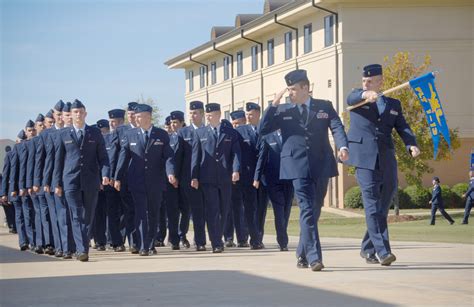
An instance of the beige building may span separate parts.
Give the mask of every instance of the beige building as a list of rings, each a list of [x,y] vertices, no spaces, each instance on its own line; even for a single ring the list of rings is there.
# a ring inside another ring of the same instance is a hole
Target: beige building
[[[432,56],[433,68],[442,72],[437,78],[437,86],[450,127],[459,129],[462,145],[450,162],[433,162],[436,172],[447,185],[466,181],[469,164],[469,153],[474,146],[473,59],[473,32],[474,9],[472,0],[318,0],[265,0],[263,14],[237,15],[234,27],[214,27],[211,31],[211,40],[164,63],[173,69],[184,69],[186,73],[186,101],[220,102],[227,118],[231,111],[242,108],[246,102],[253,101],[265,108],[278,92],[285,87],[283,75],[296,68],[307,69],[314,98],[330,99],[341,116],[345,106],[345,98],[352,88],[360,86],[361,68],[369,63],[382,63],[385,56],[391,56],[400,51],[410,51],[420,63],[427,52]],[[348,176],[346,168],[340,165],[340,176],[331,181],[325,205],[343,207],[343,193],[356,183],[354,177]],[[429,184],[431,175],[425,177],[425,184]],[[404,186],[403,175],[400,184]]]

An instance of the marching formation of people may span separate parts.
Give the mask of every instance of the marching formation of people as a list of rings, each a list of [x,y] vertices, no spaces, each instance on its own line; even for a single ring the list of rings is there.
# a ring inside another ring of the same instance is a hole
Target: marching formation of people
[[[396,129],[414,158],[419,154],[414,135],[405,121],[399,100],[379,95],[383,82],[381,65],[375,64],[364,67],[361,89],[352,90],[347,99],[348,106],[364,100],[371,102],[350,112],[351,124],[347,136],[342,122],[330,101],[311,98],[306,70],[295,70],[285,76],[286,86],[261,116],[260,105],[247,102],[244,109],[230,113],[232,123],[222,118],[219,103],[189,102],[190,125],[186,125],[183,111],[174,111],[167,117],[164,129],[152,125],[152,106],[131,101],[126,110],[116,109],[108,111],[108,119],[99,120],[95,125],[86,125],[87,107],[79,100],[65,103],[61,100],[47,113],[27,122],[18,134],[15,146],[6,154],[1,191],[2,201],[12,203],[15,212],[6,216],[17,231],[20,249],[67,259],[88,261],[91,238],[100,252],[109,248],[116,252],[128,252],[145,256],[157,255],[157,247],[164,247],[166,238],[171,249],[191,248],[191,239],[197,252],[207,251],[207,237],[213,253],[221,253],[226,248],[263,249],[264,226],[268,201],[273,205],[277,242],[281,251],[289,251],[287,230],[294,194],[300,209],[300,240],[296,251],[297,267],[319,271],[324,268],[318,229],[318,221],[330,178],[338,175],[337,161],[356,167],[356,176],[361,189],[366,214],[367,230],[359,253],[369,263],[390,264],[397,259],[390,249],[387,220],[390,203],[397,188],[397,165],[391,130]],[[279,103],[285,93],[289,93],[290,103]],[[193,226],[193,239],[187,237],[191,219]],[[337,150],[335,155],[329,138],[330,132]]]

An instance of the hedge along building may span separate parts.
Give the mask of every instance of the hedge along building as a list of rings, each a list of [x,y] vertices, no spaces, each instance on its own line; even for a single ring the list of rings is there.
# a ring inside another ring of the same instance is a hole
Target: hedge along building
[[[473,5],[471,0],[454,0],[450,1],[432,0],[299,0],[292,1],[276,0],[265,0],[263,14],[237,15],[233,27],[214,27],[211,31],[211,40],[169,60],[164,64],[173,69],[184,69],[186,73],[186,101],[220,102],[226,118],[232,110],[243,109],[246,102],[253,101],[265,108],[285,85],[284,74],[297,68],[306,69],[311,83],[310,88],[314,97],[331,100],[341,117],[345,107],[345,98],[352,88],[360,87],[362,66],[372,63],[382,63],[385,56],[391,56],[400,51],[410,51],[420,63],[426,53],[430,54],[435,67],[442,72],[437,79],[437,85],[450,128],[459,128],[462,146],[456,152],[452,160],[432,163],[436,172],[447,185],[466,181],[469,164],[469,153],[474,144],[473,63]],[[348,175],[346,166],[339,165],[340,176],[330,181],[328,196],[325,201],[326,206],[342,207],[344,191],[356,184],[354,177]],[[430,184],[431,175],[427,174],[423,180],[426,185]],[[400,175],[400,185],[404,185],[403,175]]]

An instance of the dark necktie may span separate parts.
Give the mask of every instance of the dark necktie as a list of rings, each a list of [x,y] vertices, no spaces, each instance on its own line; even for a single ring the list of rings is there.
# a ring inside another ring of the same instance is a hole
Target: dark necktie
[[[149,138],[148,131],[145,131],[145,145],[147,145],[149,140]]]
[[[302,118],[302,123],[305,124],[306,124],[307,119],[308,115],[307,105],[306,104],[302,104],[302,114],[301,112]]]
[[[83,140],[83,132],[84,131],[80,130],[78,132],[78,141],[79,145],[81,145]]]
[[[218,134],[217,127],[212,128],[214,129],[214,134],[216,138],[218,138]]]

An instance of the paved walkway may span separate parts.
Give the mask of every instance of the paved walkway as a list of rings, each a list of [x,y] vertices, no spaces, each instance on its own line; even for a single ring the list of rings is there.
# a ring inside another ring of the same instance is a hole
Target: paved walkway
[[[325,269],[321,272],[313,272],[308,269],[296,269],[294,252],[297,238],[291,237],[290,252],[280,252],[277,248],[274,236],[266,236],[266,249],[259,251],[235,248],[227,249],[223,254],[199,253],[192,250],[172,251],[168,247],[158,248],[158,256],[142,257],[126,253],[102,252],[92,251],[90,263],[83,263],[73,260],[59,260],[53,257],[18,251],[15,236],[6,233],[5,228],[0,228],[0,306],[55,306],[59,305],[138,306],[311,306],[384,306],[409,305],[474,306],[474,245],[441,243],[393,242],[393,250],[399,259],[390,267],[366,264],[359,256],[359,240],[336,238],[322,238]]]

